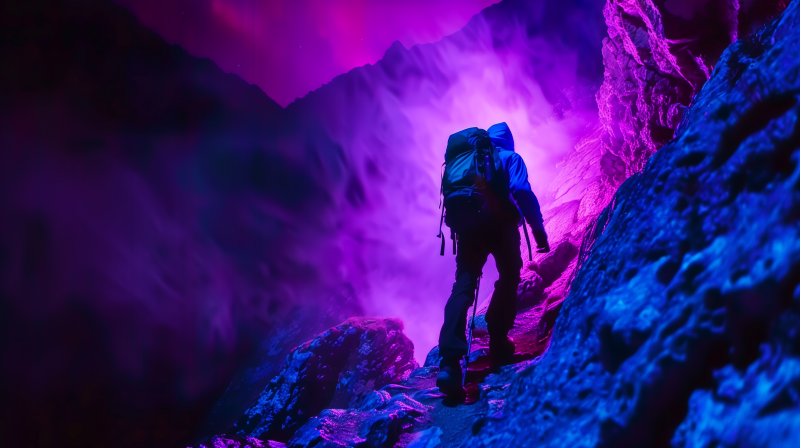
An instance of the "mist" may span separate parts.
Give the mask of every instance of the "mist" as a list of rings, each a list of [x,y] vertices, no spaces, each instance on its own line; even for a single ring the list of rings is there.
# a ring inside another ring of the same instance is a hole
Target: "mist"
[[[333,172],[341,161],[349,172],[334,183],[341,192],[336,238],[330,242],[338,248],[333,259],[344,281],[353,284],[366,314],[404,319],[406,334],[414,341],[416,358],[421,362],[437,340],[445,303],[454,279],[455,263],[449,238],[444,258],[440,256],[438,235],[440,175],[448,135],[471,126],[486,127],[505,120],[514,133],[517,151],[527,163],[531,185],[545,209],[554,196],[550,186],[560,170],[556,165],[572,152],[576,143],[590,132],[598,122],[594,91],[599,84],[597,55],[586,57],[599,42],[600,28],[576,31],[577,36],[548,34],[549,27],[531,35],[531,30],[558,15],[540,5],[541,10],[523,18],[487,13],[474,17],[465,29],[436,43],[406,48],[396,42],[378,64],[351,71],[286,109],[298,119],[300,129],[322,128],[328,137],[343,147],[343,158],[326,168]],[[498,275],[491,260],[484,270],[479,302],[489,298]],[[573,21],[574,16],[564,13],[562,17]]]

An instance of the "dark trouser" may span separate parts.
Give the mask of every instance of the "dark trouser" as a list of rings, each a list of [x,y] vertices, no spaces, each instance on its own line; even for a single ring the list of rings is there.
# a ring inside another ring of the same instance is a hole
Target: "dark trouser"
[[[446,359],[451,359],[465,355],[467,351],[466,330],[468,311],[475,297],[478,279],[490,253],[494,256],[499,275],[486,316],[490,340],[504,340],[513,326],[516,314],[516,296],[522,265],[520,250],[520,235],[516,222],[511,223],[490,223],[467,235],[459,235],[456,260],[457,265],[455,282],[445,308],[445,319],[439,336],[439,355]]]

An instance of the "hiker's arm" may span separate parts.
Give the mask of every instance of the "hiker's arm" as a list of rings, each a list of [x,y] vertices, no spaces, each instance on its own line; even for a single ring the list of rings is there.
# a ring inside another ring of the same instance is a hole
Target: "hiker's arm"
[[[520,156],[515,153],[510,157],[508,169],[511,193],[519,208],[531,228],[538,247],[541,249],[549,249],[546,233],[544,229],[543,218],[540,209],[539,203],[529,184],[527,169],[524,162]]]
[[[526,220],[532,229],[544,229],[543,220],[538,200],[532,191],[528,179],[528,175],[526,167],[521,157],[515,153],[510,158],[508,167],[510,191]]]

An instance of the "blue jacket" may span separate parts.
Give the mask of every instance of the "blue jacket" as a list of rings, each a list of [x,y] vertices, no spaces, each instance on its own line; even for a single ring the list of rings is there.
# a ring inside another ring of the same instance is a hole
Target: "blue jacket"
[[[492,143],[499,149],[499,156],[504,169],[509,180],[511,194],[519,210],[532,229],[544,229],[543,220],[539,203],[530,186],[526,166],[521,156],[514,151],[514,143],[512,134],[507,124],[503,122],[491,126],[488,130]]]

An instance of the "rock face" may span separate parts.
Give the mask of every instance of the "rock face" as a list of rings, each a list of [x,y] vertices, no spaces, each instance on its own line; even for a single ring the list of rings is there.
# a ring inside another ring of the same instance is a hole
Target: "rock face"
[[[548,353],[515,377],[507,393],[503,419],[491,420],[463,446],[614,447],[789,446],[800,437],[799,363],[800,307],[800,171],[797,164],[800,135],[800,2],[795,1],[774,24],[728,48],[686,115],[675,139],[657,152],[642,169],[623,184],[599,220],[587,245],[590,249],[563,305]]]
[[[738,37],[741,28],[744,36],[754,27],[783,10],[788,2],[777,1],[753,2],[740,2],[736,0],[679,1],[673,0],[609,0],[604,9],[609,37],[604,40],[603,49],[605,80],[597,96],[601,119],[604,128],[603,147],[625,164],[626,177],[639,172],[650,156],[671,139],[693,97],[707,81],[723,50]]]
[[[403,381],[417,366],[413,356],[413,344],[402,332],[402,322],[395,319],[351,318],[292,350],[287,357],[282,371],[272,379],[255,402],[233,426],[232,431],[239,434],[280,441],[287,441],[298,428],[325,408],[333,406],[348,407],[360,404],[364,394],[389,384]]]
[[[534,254],[534,261],[523,270],[518,306],[521,310],[539,303],[545,304],[548,311],[540,327],[551,328],[576,273],[590,252],[591,244],[603,230],[608,221],[608,211],[602,211],[613,199],[614,194],[625,179],[641,170],[648,158],[672,137],[693,97],[702,88],[726,46],[740,35],[745,35],[784,9],[787,3],[779,1],[733,3],[728,0],[691,2],[651,0],[610,0],[603,9],[610,36],[603,41],[604,81],[596,95],[600,124],[577,143],[574,151],[558,165],[559,173],[549,188],[552,198],[543,208],[548,233],[557,249],[555,254]],[[539,282],[549,274],[556,273],[555,278]]]
[[[329,409],[324,411],[305,426],[294,436],[287,446],[294,448],[360,446],[371,447],[394,446],[399,442],[402,436],[412,432],[416,428],[424,425],[428,413],[433,406],[427,406],[400,392],[392,398],[387,391],[373,391],[361,407],[354,409]]]
[[[686,109],[707,80],[724,49],[740,35],[745,35],[784,9],[786,1],[742,2],[727,0],[683,1],[679,0],[608,0],[603,9],[609,37],[603,40],[604,80],[595,96],[599,112],[600,124],[580,140],[571,154],[558,166],[559,174],[549,188],[554,200],[545,203],[546,229],[557,244],[567,242],[580,250],[570,252],[573,258],[582,252],[582,257],[567,264],[549,287],[541,294],[535,289],[521,298],[520,306],[525,307],[534,301],[544,301],[556,308],[569,291],[570,282],[588,253],[583,244],[584,236],[603,230],[596,228],[597,219],[624,180],[641,170],[648,158],[673,137]],[[549,257],[535,256],[535,263],[522,273],[523,283],[533,286],[537,281],[537,266]]]

